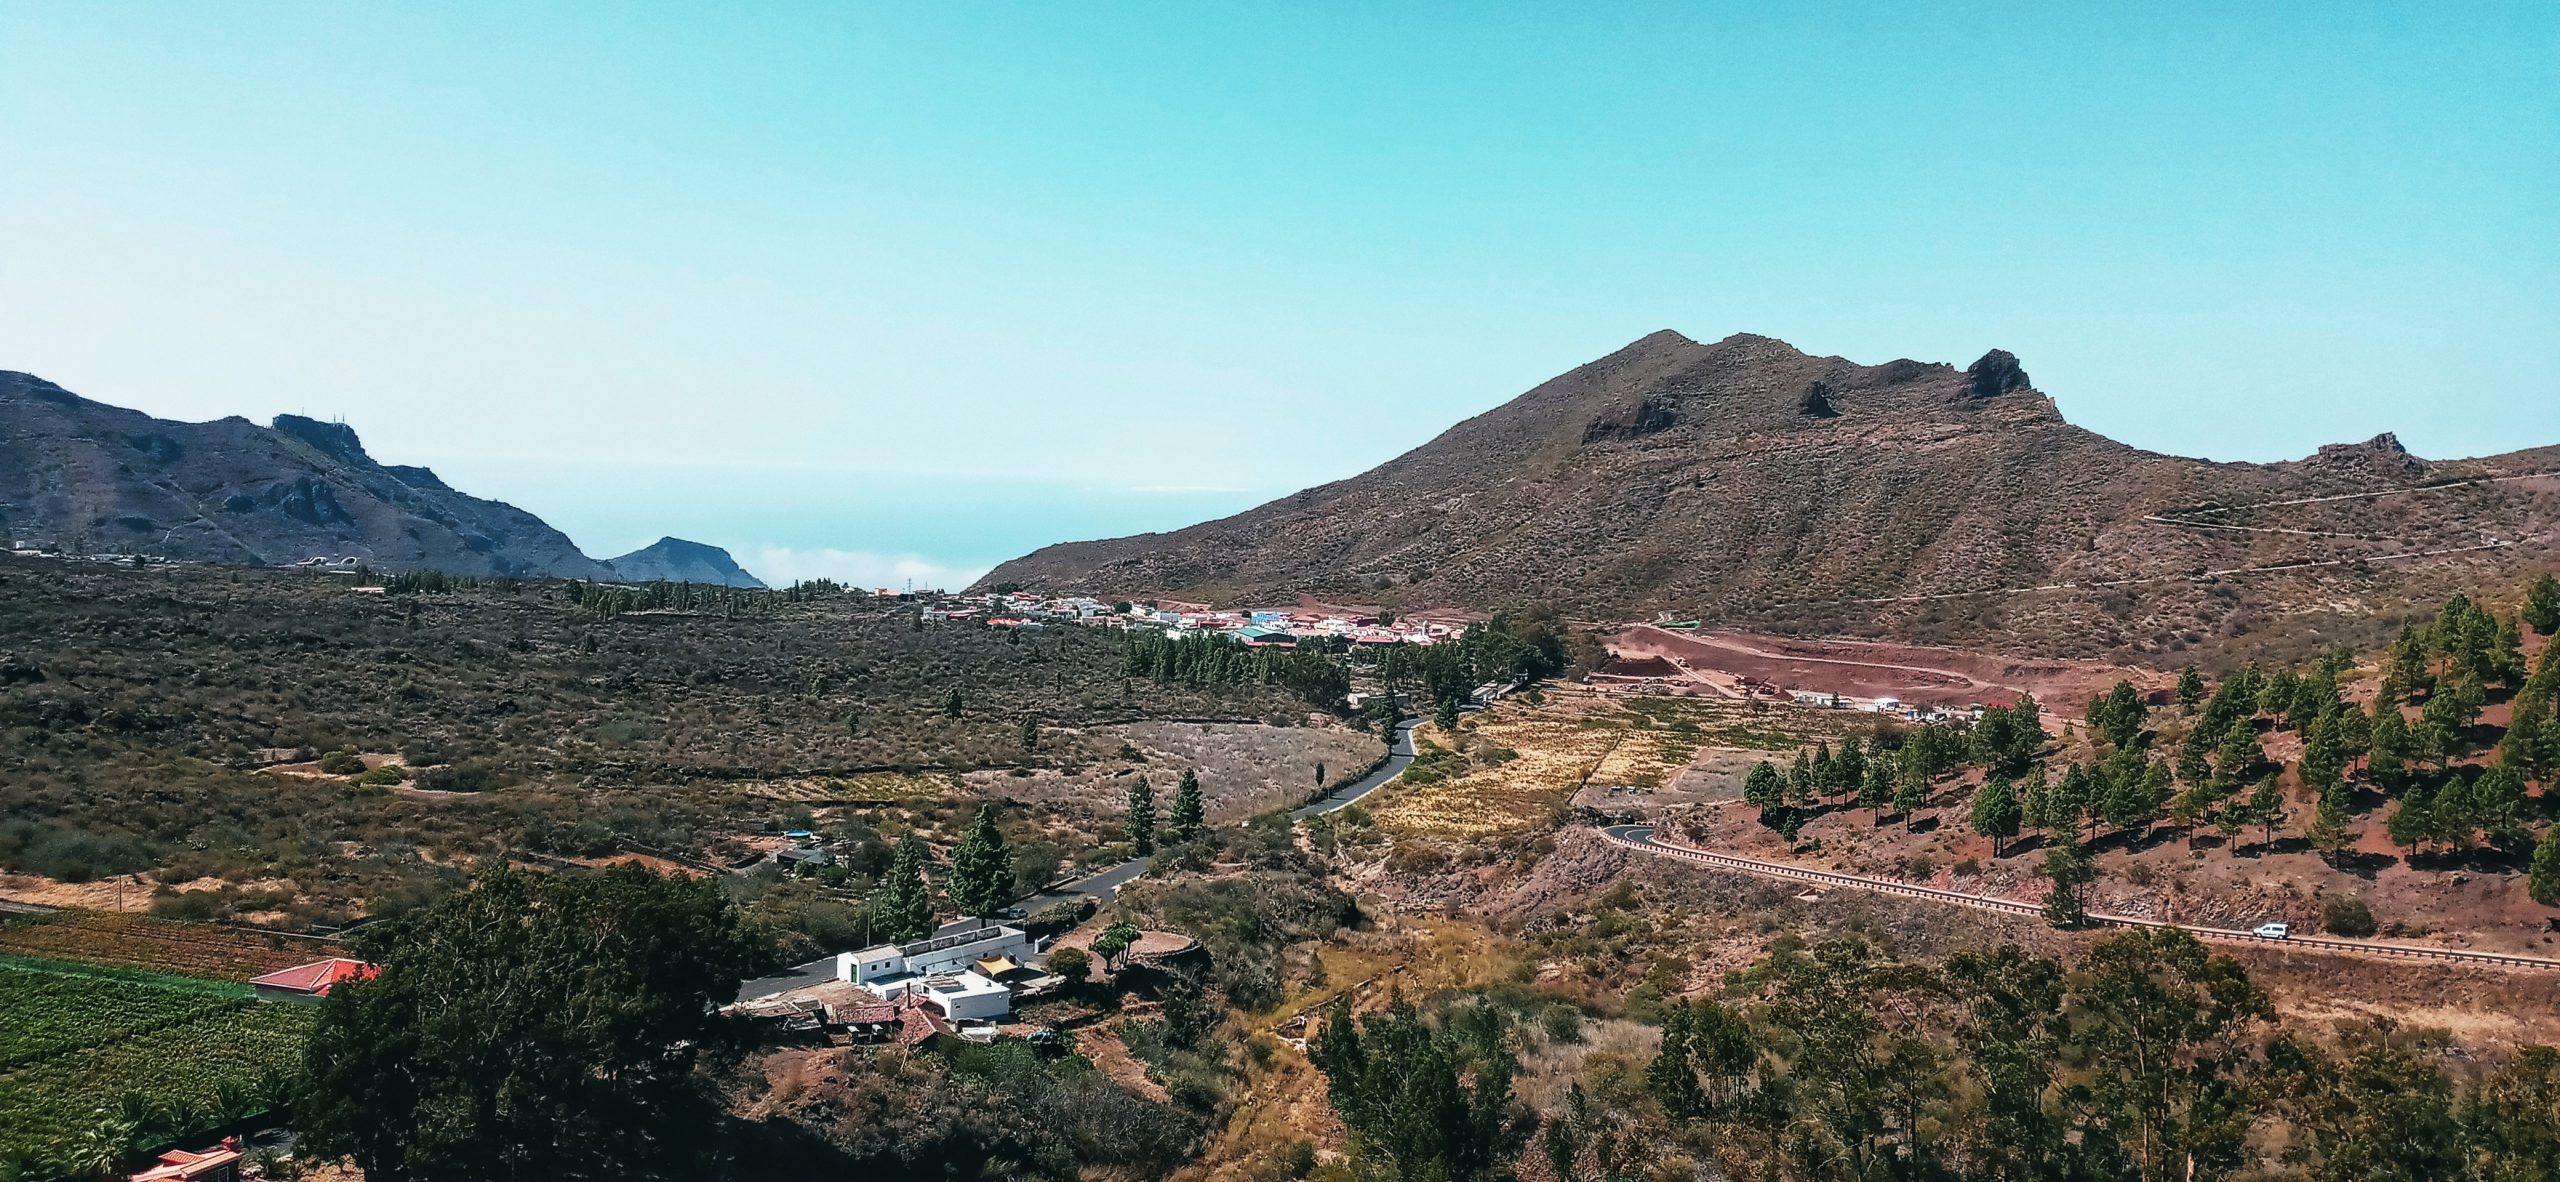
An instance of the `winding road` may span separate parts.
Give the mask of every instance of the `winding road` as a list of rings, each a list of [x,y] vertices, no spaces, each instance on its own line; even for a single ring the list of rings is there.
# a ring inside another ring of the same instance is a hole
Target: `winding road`
[[[1656,837],[1653,825],[1621,824],[1602,827],[1599,831],[1609,841],[1628,848],[1709,867],[1780,880],[1851,888],[1994,912],[2042,918],[2040,905],[2005,898],[1960,892],[1721,854]],[[2560,971],[2560,960],[2505,953],[2452,949],[2317,936],[2261,937],[2249,931],[2170,922],[2136,917],[2089,913],[2088,922],[2098,926],[2175,928],[2201,938],[2307,951],[2386,958],[2455,961],[2543,971]]]
[[[1369,795],[1400,775],[1414,760],[1416,753],[1412,735],[1422,719],[1409,717],[1398,724],[1389,743],[1387,759],[1367,775],[1339,787],[1315,801],[1290,812],[1293,821],[1336,811]],[[1015,916],[1044,904],[1078,896],[1090,897],[1100,904],[1110,903],[1120,888],[1144,874],[1153,859],[1140,856],[1014,902],[1009,909]],[[740,999],[759,997],[835,978],[837,960],[831,955],[741,984]],[[946,931],[967,924],[945,925]]]
[[[1290,812],[1293,822],[1340,809],[1367,796],[1396,778],[1413,762],[1416,754],[1412,735],[1422,720],[1408,717],[1398,724],[1389,743],[1387,759],[1365,776],[1337,788],[1317,800]],[[1054,888],[1051,895],[1085,895],[1107,904],[1120,887],[1144,874],[1152,858],[1140,856]]]

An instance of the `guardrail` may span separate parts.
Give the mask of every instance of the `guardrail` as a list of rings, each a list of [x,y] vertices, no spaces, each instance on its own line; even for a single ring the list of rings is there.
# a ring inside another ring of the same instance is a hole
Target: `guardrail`
[[[1941,889],[1721,854],[1660,839],[1650,827],[1639,826],[1642,837],[1623,836],[1603,828],[1603,838],[1628,848],[1772,879],[1834,885],[2009,914],[2042,917],[2042,906],[2017,900]],[[2289,949],[2337,952],[2395,958],[2479,963],[2547,971],[2560,970],[2560,960],[2507,953],[2439,948],[2319,936],[2265,937],[2246,931],[2092,912],[2087,921],[2100,926],[2172,928],[2203,938]]]

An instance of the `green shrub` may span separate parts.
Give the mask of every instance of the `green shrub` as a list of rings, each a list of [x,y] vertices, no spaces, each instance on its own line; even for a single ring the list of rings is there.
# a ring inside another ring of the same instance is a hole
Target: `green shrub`
[[[2323,929],[2330,934],[2353,938],[2371,937],[2377,930],[2377,923],[2368,904],[2362,898],[2342,897],[2331,899],[2325,904],[2323,914]]]
[[[371,786],[393,786],[406,781],[409,777],[408,769],[399,764],[385,764],[364,772],[356,777],[356,783]]]
[[[331,775],[359,775],[367,770],[362,760],[355,754],[344,750],[333,750],[321,756],[318,762],[318,770]]]

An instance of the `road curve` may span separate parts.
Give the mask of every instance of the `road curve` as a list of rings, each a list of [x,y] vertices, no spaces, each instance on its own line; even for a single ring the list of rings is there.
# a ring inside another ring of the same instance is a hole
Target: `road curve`
[[[1341,786],[1317,800],[1290,812],[1293,821],[1340,809],[1364,797],[1396,778],[1413,762],[1416,752],[1412,736],[1421,719],[1410,718],[1400,721],[1392,735],[1386,760],[1362,778]],[[1112,900],[1120,887],[1142,875],[1151,863],[1151,857],[1137,857],[1053,888],[1056,895],[1086,895],[1106,904]]]
[[[1653,825],[1619,824],[1600,828],[1605,839],[1632,849],[1702,865],[1768,878],[1858,889],[1983,910],[2042,918],[2041,906],[2012,899],[1966,893],[1721,854],[1656,837]],[[2560,971],[2560,960],[2505,953],[2440,948],[2318,936],[2261,937],[2247,931],[2090,912],[2088,921],[2101,926],[2175,928],[2201,938],[2299,950],[2400,959],[2455,961],[2543,971]]]
[[[1389,752],[1385,762],[1360,779],[1338,788],[1308,805],[1291,811],[1291,820],[1302,820],[1308,817],[1338,810],[1368,795],[1397,777],[1414,761],[1416,753],[1412,735],[1421,722],[1420,718],[1407,718],[1398,723],[1389,742]]]

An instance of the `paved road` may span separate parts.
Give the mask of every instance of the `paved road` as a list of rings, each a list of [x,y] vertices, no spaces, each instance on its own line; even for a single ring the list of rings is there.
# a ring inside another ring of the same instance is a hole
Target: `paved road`
[[[1400,775],[1414,760],[1416,753],[1412,736],[1422,719],[1410,718],[1400,722],[1393,733],[1386,762],[1363,778],[1341,787],[1312,803],[1291,812],[1291,819],[1297,820],[1338,810],[1368,795]]]
[[[1781,880],[1846,887],[2011,914],[2042,917],[2041,906],[2013,899],[1964,893],[1721,854],[1654,837],[1653,826],[1638,824],[1604,826],[1601,831],[1607,839],[1628,847],[1712,867]],[[2392,958],[2445,960],[2542,970],[2560,970],[2560,960],[2511,954],[2314,936],[2262,937],[2248,931],[2169,922],[2145,918],[2089,913],[2089,922],[2102,926],[2176,928],[2201,938],[2278,946],[2286,949]]]
[[[1401,774],[1413,762],[1416,752],[1411,735],[1422,720],[1413,717],[1399,723],[1392,736],[1386,761],[1363,778],[1344,785],[1323,797],[1290,813],[1292,821],[1334,811],[1365,797]],[[1056,888],[1056,896],[1085,895],[1105,904],[1112,900],[1120,887],[1143,875],[1152,859],[1140,856]]]
[[[1318,800],[1291,812],[1292,820],[1335,811],[1369,795],[1401,774],[1417,755],[1411,735],[1422,720],[1415,718],[1400,722],[1390,741],[1388,759],[1366,776],[1338,788]],[[1015,904],[1018,909],[1031,910],[1046,902],[1081,895],[1107,905],[1120,887],[1144,874],[1152,860],[1147,856],[1120,863]],[[741,999],[764,996],[834,978],[837,960],[830,955],[773,976],[744,982],[739,990]]]

